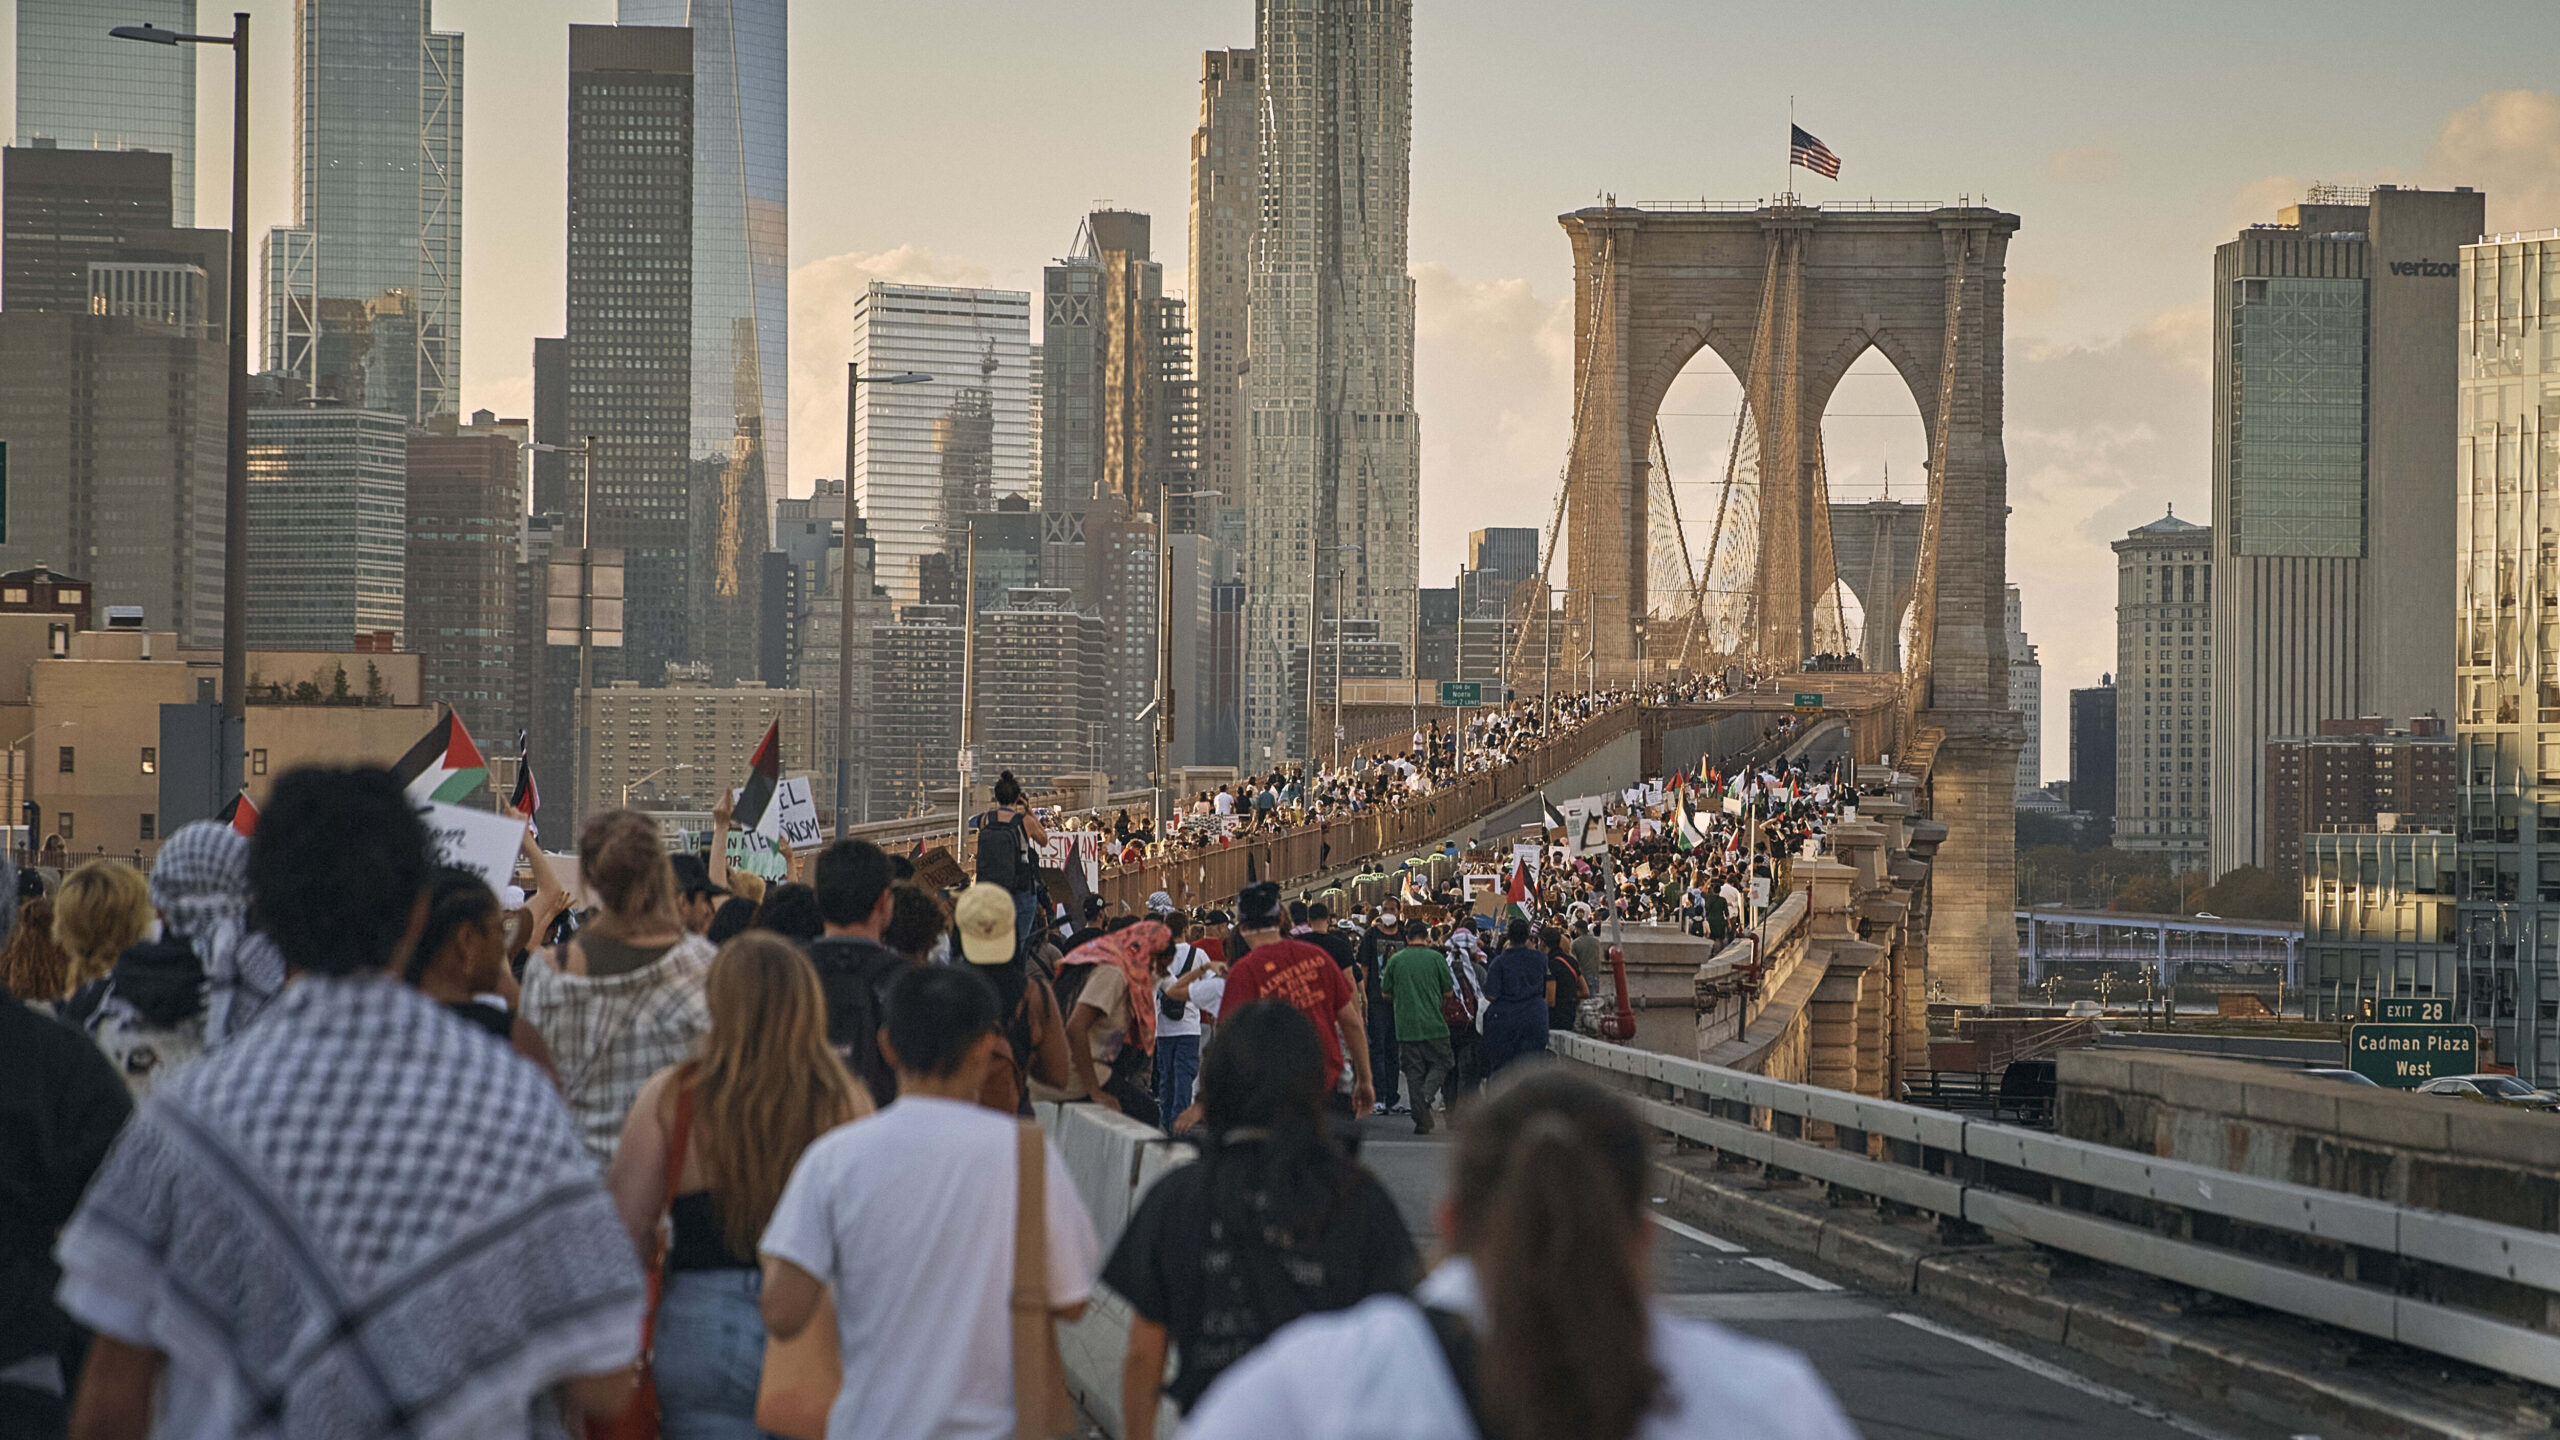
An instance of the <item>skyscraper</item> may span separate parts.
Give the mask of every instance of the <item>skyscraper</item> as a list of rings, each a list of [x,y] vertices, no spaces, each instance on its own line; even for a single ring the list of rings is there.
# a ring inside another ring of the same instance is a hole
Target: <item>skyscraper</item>
[[[2025,744],[2020,756],[2016,784],[2016,797],[2022,805],[2039,794],[2043,786],[2041,755],[2041,664],[2023,625],[2021,591],[2012,584],[2005,589],[2005,619],[2011,708],[2020,713],[2025,729]]]
[[[2212,783],[2217,672],[2214,662],[2216,549],[2211,529],[2176,517],[2172,511],[2112,543],[2118,557],[2115,844],[2120,849],[2163,854],[2174,874],[2199,869],[2207,862],[2211,818],[2218,807]]]
[[[594,458],[595,511],[588,543],[626,549],[626,648],[617,656],[599,651],[597,675],[654,682],[668,663],[692,659],[692,416],[694,104],[691,56],[695,31],[672,27],[571,26],[570,43],[566,354],[563,363],[566,435],[599,437]],[[560,500],[572,544],[581,536],[578,457],[571,460]]]
[[[2070,691],[2069,799],[2072,810],[2092,817],[2111,829],[2117,802],[2118,693],[2111,674],[2105,674],[2097,686]],[[2104,841],[2110,829],[2101,828],[2099,838]]]
[[[2494,1032],[2496,1058],[2536,1085],[2560,1081],[2560,806],[2548,787],[2560,777],[2560,654],[2555,654],[2552,617],[2560,603],[2560,558],[2548,537],[2560,523],[2560,433],[2549,405],[2560,366],[2560,230],[2499,236],[2461,250],[2456,527],[2455,728],[2458,742],[2459,962],[2465,1010],[2452,1017]]]
[[[767,542],[768,497],[786,474],[788,344],[787,0],[619,0],[622,25],[688,27],[694,32],[692,439],[695,502],[693,584],[695,654],[723,685],[756,673],[756,569]]]
[[[1245,410],[1248,602],[1245,745],[1303,758],[1310,752],[1308,695],[1330,684],[1324,659],[1304,691],[1289,681],[1312,644],[1325,647],[1339,617],[1368,621],[1389,644],[1408,645],[1418,584],[1418,425],[1413,410],[1414,295],[1406,254],[1410,178],[1411,0],[1261,0],[1257,7],[1257,226],[1250,265]]]
[[[11,147],[0,154],[0,414],[6,414],[10,479],[0,571],[59,564],[91,582],[97,606],[140,605],[151,628],[176,631],[188,644],[218,644],[221,610],[226,358],[221,325],[228,238],[224,232],[169,228],[171,158],[165,154]]]
[[[266,243],[266,369],[290,377],[298,393],[393,411],[413,423],[458,410],[460,375],[463,36],[433,31],[428,0],[297,0],[295,12],[296,96],[296,225],[270,230]]]
[[[2264,751],[2272,737],[2312,733],[2324,718],[2444,715],[2453,705],[2455,430],[2457,375],[2457,250],[2480,235],[2484,197],[2467,189],[2426,191],[2380,186],[2369,190],[2325,187],[2216,249],[2214,269],[2214,631],[2222,640],[2213,676],[2211,868],[2216,876],[2244,863],[2263,864]]]
[[[1220,493],[1207,504],[1216,515],[1233,517],[1236,523],[1206,526],[1231,546],[1241,544],[1246,482],[1243,391],[1251,253],[1260,218],[1256,195],[1256,55],[1252,50],[1209,51],[1203,56],[1200,122],[1192,138],[1188,293],[1198,405],[1198,488]]]
[[[920,384],[860,386],[854,398],[854,501],[877,546],[877,581],[902,609],[919,601],[919,563],[930,553],[959,554],[964,546],[958,523],[1003,495],[1035,495],[1038,481],[1029,471],[1029,399],[1036,382],[1029,365],[1029,292],[873,283],[857,305],[852,358],[868,376],[921,372],[934,378]]]
[[[405,647],[420,656],[422,693],[427,700],[452,705],[473,733],[494,744],[510,739],[517,712],[515,611],[517,568],[524,542],[525,496],[522,469],[527,424],[482,411],[448,433],[412,432],[406,443]]]
[[[359,636],[399,635],[405,620],[406,420],[392,413],[308,403],[252,409],[249,414],[248,643],[255,650],[343,651],[356,648]]]
[[[191,48],[142,45],[110,38],[107,29],[116,24],[146,24],[187,33],[196,30],[196,0],[119,0],[110,8],[94,0],[17,0],[16,146],[165,152],[171,159],[170,192],[177,225],[194,225],[194,137],[197,53]]]

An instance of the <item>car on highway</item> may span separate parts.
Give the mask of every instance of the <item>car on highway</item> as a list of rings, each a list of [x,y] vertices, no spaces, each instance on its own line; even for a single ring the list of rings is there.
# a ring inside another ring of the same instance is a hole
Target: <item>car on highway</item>
[[[2098,1001],[2084,999],[2071,1002],[2065,1011],[2066,1018],[2077,1019],[2097,1019],[2103,1017],[2103,1010]]]
[[[2418,1093],[2463,1098],[2541,1111],[2560,1111],[2560,1095],[2537,1089],[2511,1075],[2489,1074],[2437,1077],[2417,1087]]]
[[[2300,1073],[2308,1077],[2324,1079],[2347,1085],[2374,1088],[2381,1088],[2377,1082],[2358,1072],[2349,1069],[2322,1067],[2306,1067]]]

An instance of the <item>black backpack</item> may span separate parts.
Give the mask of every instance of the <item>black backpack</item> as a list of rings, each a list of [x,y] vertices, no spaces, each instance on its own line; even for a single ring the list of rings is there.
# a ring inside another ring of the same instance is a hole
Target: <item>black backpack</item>
[[[1000,818],[990,811],[979,830],[977,866],[977,879],[1016,892],[1030,889],[1037,877],[1037,867],[1029,853],[1027,837],[1018,812],[1013,819]]]

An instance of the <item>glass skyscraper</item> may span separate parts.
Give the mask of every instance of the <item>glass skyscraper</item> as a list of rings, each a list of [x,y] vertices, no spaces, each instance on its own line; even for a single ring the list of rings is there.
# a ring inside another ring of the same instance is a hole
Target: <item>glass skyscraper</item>
[[[2551,798],[2560,779],[2560,493],[2560,239],[2560,230],[2498,236],[2460,251],[2460,375],[2456,564],[2460,1014],[2495,1039],[2495,1056],[2533,1084],[2560,1080],[2560,799]]]
[[[619,0],[621,24],[691,28],[695,98],[691,398],[695,562],[692,566],[695,654],[724,682],[757,674],[757,567],[768,540],[769,499],[786,478],[788,344],[787,315],[787,0]]]
[[[118,0],[111,8],[95,0],[17,0],[16,145],[48,144],[63,148],[140,149],[170,153],[174,224],[183,229],[195,224],[193,187],[196,50],[187,46],[161,47],[111,39],[107,32],[113,24],[147,24],[187,32],[195,31],[196,0]]]
[[[413,422],[458,411],[460,357],[463,37],[433,31],[428,0],[296,0],[296,225],[270,230],[266,244],[266,368],[292,377],[294,391],[395,413]]]

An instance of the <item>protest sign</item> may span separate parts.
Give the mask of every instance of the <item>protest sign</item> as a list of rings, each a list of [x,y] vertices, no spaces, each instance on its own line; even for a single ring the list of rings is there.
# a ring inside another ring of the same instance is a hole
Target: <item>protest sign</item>
[[[779,785],[776,798],[779,809],[780,836],[785,844],[794,851],[813,850],[822,845],[822,834],[810,777],[803,775],[786,778]]]
[[[512,872],[527,823],[520,819],[441,802],[430,802],[418,808],[440,863],[478,873],[493,890],[502,890],[512,882]]]

